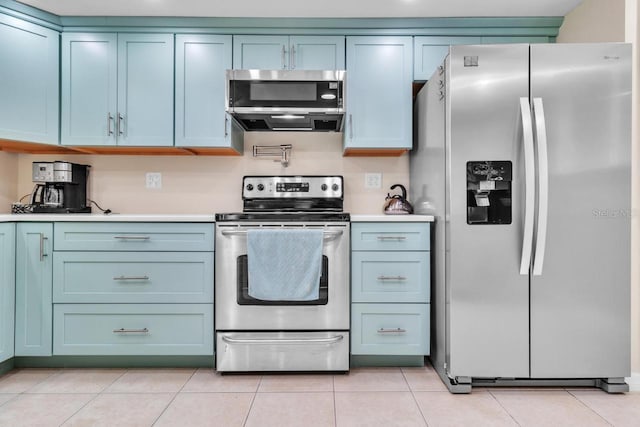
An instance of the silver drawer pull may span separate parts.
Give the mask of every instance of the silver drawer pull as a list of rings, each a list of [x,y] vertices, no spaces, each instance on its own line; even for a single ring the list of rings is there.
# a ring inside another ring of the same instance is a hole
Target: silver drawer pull
[[[126,328],[115,329],[114,328],[113,333],[149,333],[149,329],[145,327],[146,328],[140,329],[124,329]]]
[[[407,239],[407,237],[405,236],[377,236],[377,239],[383,241],[389,240],[393,240],[402,241]]]
[[[123,276],[113,277],[114,282],[115,281],[148,281],[150,280],[149,276],[144,275],[146,276]]]
[[[222,336],[222,340],[231,344],[303,344],[307,343],[324,344],[330,344],[338,342],[345,338],[343,335],[339,335],[327,338],[287,339],[262,339],[258,338],[248,339],[236,339],[225,336]]]
[[[114,239],[127,240],[150,240],[150,236],[142,236],[130,235],[127,235],[123,236],[114,236]]]
[[[382,281],[403,281],[407,280],[407,278],[403,276],[379,276],[378,275],[377,280]]]
[[[406,333],[406,329],[398,328],[381,328],[377,330],[377,333],[381,334],[392,333]]]

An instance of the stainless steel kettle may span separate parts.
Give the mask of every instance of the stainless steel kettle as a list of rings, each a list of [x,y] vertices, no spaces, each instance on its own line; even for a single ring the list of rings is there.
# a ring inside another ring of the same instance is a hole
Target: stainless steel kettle
[[[412,205],[411,205],[406,198],[407,193],[406,189],[403,185],[399,184],[395,184],[390,187],[391,191],[398,187],[401,189],[402,194],[400,195],[397,194],[393,195],[387,194],[383,210],[385,214],[413,214],[414,210]]]

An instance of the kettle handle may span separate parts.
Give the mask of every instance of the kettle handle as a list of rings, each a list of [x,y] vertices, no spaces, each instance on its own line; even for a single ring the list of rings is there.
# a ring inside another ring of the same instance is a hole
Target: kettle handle
[[[398,187],[401,189],[402,195],[402,199],[405,200],[406,200],[407,192],[405,187],[401,184],[395,184],[390,187],[391,191],[392,190]]]

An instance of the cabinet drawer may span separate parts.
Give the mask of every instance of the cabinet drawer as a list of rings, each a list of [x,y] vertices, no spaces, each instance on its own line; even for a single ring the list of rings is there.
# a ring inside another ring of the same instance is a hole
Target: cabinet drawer
[[[213,304],[132,304],[122,305],[100,304],[55,304],[53,327],[54,332],[53,355],[213,355]]]
[[[353,223],[351,230],[351,238],[352,250],[385,251],[398,250],[428,251],[430,246],[429,223]]]
[[[352,302],[429,302],[430,264],[428,252],[352,252]]]
[[[53,256],[53,303],[212,303],[214,274],[213,253],[209,252],[57,252]]]
[[[357,355],[429,355],[429,331],[429,304],[352,304],[352,327],[351,331],[352,343],[352,354]]]
[[[61,251],[185,251],[214,251],[214,225],[210,223],[56,223],[54,229],[54,250]]]

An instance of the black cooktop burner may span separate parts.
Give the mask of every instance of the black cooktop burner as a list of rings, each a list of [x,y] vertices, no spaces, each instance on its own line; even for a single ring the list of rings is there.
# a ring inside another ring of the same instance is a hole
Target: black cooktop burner
[[[239,213],[221,213],[215,214],[215,222],[236,221],[259,222],[346,222],[350,221],[350,214],[342,212],[243,212]]]

